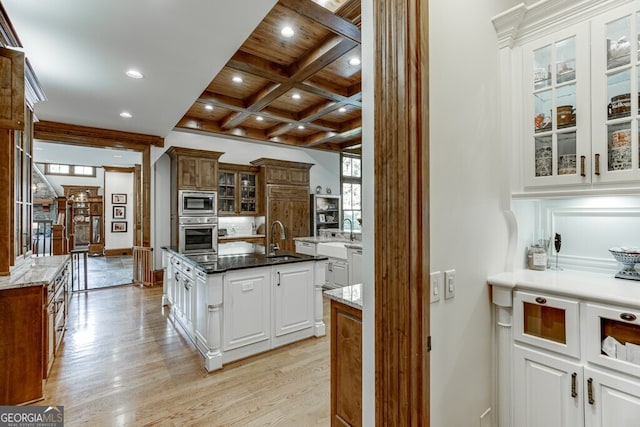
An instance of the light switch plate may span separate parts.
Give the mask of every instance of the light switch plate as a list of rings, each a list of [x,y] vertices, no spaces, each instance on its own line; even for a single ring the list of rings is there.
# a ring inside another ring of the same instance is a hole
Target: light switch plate
[[[449,299],[454,298],[455,294],[455,270],[446,270],[444,273],[444,281],[445,295],[445,299]]]
[[[440,294],[442,290],[441,283],[441,275],[440,271],[430,273],[430,302],[432,303],[436,302],[440,300]]]

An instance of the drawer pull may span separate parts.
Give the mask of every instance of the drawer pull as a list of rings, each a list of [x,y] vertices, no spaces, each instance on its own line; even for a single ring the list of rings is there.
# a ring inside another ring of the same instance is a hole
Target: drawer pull
[[[595,154],[595,174],[596,176],[600,176],[600,154]]]
[[[539,304],[546,304],[547,302],[547,300],[545,298],[541,297],[536,297],[535,301]]]
[[[637,318],[637,316],[631,313],[621,313],[620,316],[621,319],[627,321],[635,321]]]
[[[585,156],[581,156],[580,161],[580,165],[581,175],[582,177],[586,177],[585,168]]]
[[[577,373],[573,372],[571,378],[571,396],[572,398],[576,398],[577,396]]]
[[[591,406],[592,405],[596,402],[595,401],[593,397],[593,380],[594,379],[590,378],[587,380],[588,390],[588,402]]]

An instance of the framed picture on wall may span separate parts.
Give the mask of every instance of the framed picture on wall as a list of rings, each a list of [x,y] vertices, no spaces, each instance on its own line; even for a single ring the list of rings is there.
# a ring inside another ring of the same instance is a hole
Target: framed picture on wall
[[[111,231],[114,233],[122,233],[127,232],[127,222],[125,221],[112,221],[111,226]]]
[[[125,194],[112,194],[112,204],[126,204],[127,202],[127,195]]]
[[[113,211],[113,219],[125,219],[126,217],[126,206],[115,206],[115,205],[112,207]]]

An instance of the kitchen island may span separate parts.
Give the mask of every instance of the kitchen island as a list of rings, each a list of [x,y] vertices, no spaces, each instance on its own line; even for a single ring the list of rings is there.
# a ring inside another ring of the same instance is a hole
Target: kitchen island
[[[356,284],[325,291],[324,295],[331,300],[331,413],[332,425],[362,425],[362,284]]]
[[[257,254],[230,255],[214,257],[208,254],[192,255],[181,254],[171,247],[163,247],[163,265],[165,269],[162,305],[169,307],[171,319],[177,322],[205,358],[205,369],[209,372],[222,368],[224,364],[313,336],[325,336],[325,325],[323,321],[322,288],[324,281],[324,256],[311,256],[278,251],[274,257]]]

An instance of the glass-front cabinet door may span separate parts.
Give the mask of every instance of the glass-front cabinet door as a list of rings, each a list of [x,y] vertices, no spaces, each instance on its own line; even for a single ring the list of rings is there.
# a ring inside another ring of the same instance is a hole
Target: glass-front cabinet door
[[[524,134],[525,185],[529,187],[565,184],[578,184],[590,181],[590,164],[586,161],[590,153],[590,120],[589,89],[590,79],[589,60],[588,27],[583,23],[534,42],[524,47],[523,52],[524,120],[523,124]]]
[[[259,209],[258,202],[258,172],[251,170],[252,168],[248,166],[221,163],[219,166],[218,183],[218,211],[219,215],[256,215]]]
[[[597,18],[593,23],[592,47],[593,51],[592,77],[593,83],[592,95],[593,117],[592,143],[593,147],[592,165],[593,165],[593,183],[606,183],[636,180],[640,178],[639,122],[640,118],[640,14],[633,5],[616,9]]]

